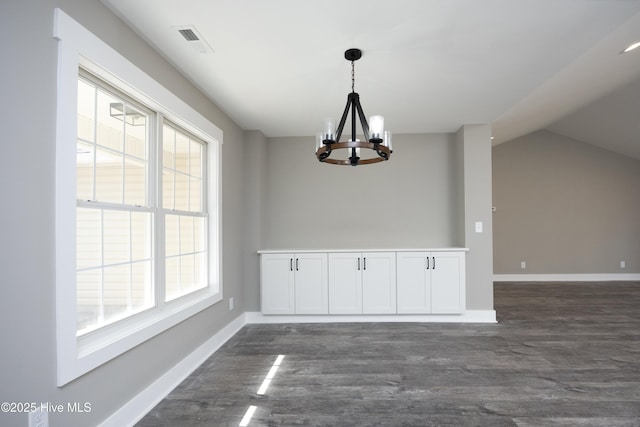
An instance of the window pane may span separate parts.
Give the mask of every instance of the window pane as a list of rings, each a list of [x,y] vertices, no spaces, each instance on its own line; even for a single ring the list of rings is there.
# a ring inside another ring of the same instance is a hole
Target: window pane
[[[135,310],[152,306],[153,298],[151,264],[150,260],[133,264],[132,265],[132,276],[131,299],[131,306],[132,310]]]
[[[188,176],[180,173],[176,173],[175,178],[175,210],[189,211],[189,180]]]
[[[89,208],[77,208],[77,244],[78,268],[90,269],[77,271],[78,319],[78,330],[111,322],[136,311],[154,305],[152,273],[152,229],[153,215],[149,212],[135,212]]]
[[[194,261],[195,262],[194,269],[194,277],[197,290],[198,289],[206,287],[207,283],[207,258],[205,253],[199,253],[194,255]]]
[[[190,143],[190,175],[198,178],[202,177],[202,148],[203,148],[202,144],[192,140]]]
[[[131,257],[132,261],[150,260],[152,252],[152,214],[143,212],[131,212]]]
[[[181,296],[207,286],[207,255],[203,248],[206,244],[206,219],[201,217],[195,217],[187,215],[166,215],[166,240],[167,244],[166,251],[167,256],[166,263],[166,287],[165,291],[167,300]]]
[[[94,166],[94,145],[77,142],[76,166],[76,198],[82,200],[93,200]]]
[[[98,209],[78,208],[76,215],[76,264],[78,269],[82,269],[90,267],[97,267],[102,265],[102,211]]]
[[[169,257],[170,256],[174,256],[180,254],[180,248],[179,244],[180,240],[179,235],[180,230],[179,227],[179,217],[174,215],[167,215],[165,218],[165,255]]]
[[[76,278],[77,282],[77,292],[76,296],[77,308],[77,329],[80,330],[90,326],[98,324],[101,317],[102,299],[102,288],[101,284],[102,268],[77,272]]]
[[[197,252],[205,251],[206,249],[207,236],[206,219],[202,217],[194,217],[194,250]]]
[[[147,116],[141,113],[129,106],[127,106],[129,119],[125,121],[125,153],[140,159],[146,159],[147,121]]]
[[[200,179],[196,178],[191,178],[189,188],[189,199],[190,203],[189,207],[189,211],[193,212],[197,212],[202,211],[202,204],[201,195],[202,183]]]
[[[123,203],[123,159],[121,155],[102,149],[98,149],[96,161],[96,193],[95,200],[100,201],[118,203]]]
[[[125,204],[141,206],[146,206],[146,163],[141,161],[125,158],[124,187]]]
[[[118,318],[128,311],[129,302],[130,296],[129,292],[130,286],[130,264],[115,266],[105,267],[103,271],[104,283],[103,295],[104,301],[104,321],[109,322]]]
[[[193,253],[194,251],[194,234],[193,217],[187,216],[180,216],[180,254]]]
[[[106,210],[103,212],[104,224],[104,261],[105,265],[126,262],[130,262],[130,224],[129,217],[130,213],[125,211],[110,211]]]
[[[180,269],[180,276],[181,294],[185,294],[190,292],[194,290],[196,286],[195,282],[194,265],[194,255],[184,255],[180,257],[181,266]]]
[[[179,278],[180,280],[180,260],[177,256],[173,258],[167,258],[165,264],[165,297],[166,301],[172,300],[180,295]]]
[[[95,87],[82,80],[78,80],[78,102],[77,125],[77,137],[86,141],[93,142],[94,140],[95,112]]]
[[[147,186],[148,114],[120,98],[97,87],[95,83],[78,79],[78,115],[77,180],[77,198],[81,200],[90,200],[113,203],[123,203],[141,206],[147,206]],[[95,140],[100,148],[96,149],[96,145],[86,142]]]
[[[205,145],[187,134],[168,125],[164,125],[163,142],[163,208],[182,211],[199,212],[203,211],[204,184],[203,180],[205,163],[204,161]]]
[[[180,172],[187,174],[189,173],[189,138],[185,135],[179,132],[176,133],[175,156],[175,169]]]
[[[163,125],[163,166],[165,167],[175,169],[175,131],[171,126]]]
[[[123,105],[122,101],[98,89],[97,108],[97,118],[98,122],[97,133],[97,143],[102,146],[110,148],[117,151],[123,152],[123,137],[124,121],[110,114],[117,114],[118,107]]]
[[[163,196],[162,198],[163,202],[163,208],[168,209],[174,209],[174,194],[175,196],[174,188],[174,184],[175,174],[173,171],[164,169],[163,174],[163,186],[162,190]]]

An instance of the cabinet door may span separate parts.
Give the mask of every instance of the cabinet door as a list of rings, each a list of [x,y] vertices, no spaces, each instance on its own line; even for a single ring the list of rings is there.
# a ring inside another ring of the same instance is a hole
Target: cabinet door
[[[359,253],[329,253],[328,258],[329,270],[329,314],[358,314],[362,313],[362,277],[361,273],[362,261]]]
[[[403,314],[431,313],[431,305],[430,270],[431,259],[429,252],[397,252],[397,312]]]
[[[263,314],[294,314],[294,272],[293,270],[294,254],[263,254],[261,257],[261,308]]]
[[[432,252],[431,279],[431,288],[432,312],[436,313],[447,314],[460,313],[464,310],[463,303],[463,291],[464,281],[462,278],[464,274],[464,254],[459,252]]]
[[[370,253],[362,253],[362,312],[366,314],[385,314],[396,313],[396,277],[395,252],[372,252]]]
[[[327,253],[301,253],[295,255],[294,264],[295,286],[295,314],[328,314],[328,292],[327,269]]]

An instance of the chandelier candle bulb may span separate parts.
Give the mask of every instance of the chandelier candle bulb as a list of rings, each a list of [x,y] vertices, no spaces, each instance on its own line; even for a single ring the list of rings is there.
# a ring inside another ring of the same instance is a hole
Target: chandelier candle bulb
[[[335,120],[332,118],[326,118],[324,121],[324,140],[329,140],[333,141],[335,136]]]
[[[384,132],[384,136],[383,145],[384,145],[388,147],[391,152],[392,150],[392,135],[391,131],[386,131]]]
[[[370,117],[369,122],[371,134],[371,139],[382,139],[384,128],[384,117],[380,115],[375,115]]]

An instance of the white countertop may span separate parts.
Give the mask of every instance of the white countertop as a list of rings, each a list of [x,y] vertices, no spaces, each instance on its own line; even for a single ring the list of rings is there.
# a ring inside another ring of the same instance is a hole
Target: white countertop
[[[259,254],[297,253],[338,253],[361,252],[434,252],[457,251],[468,251],[468,248],[458,247],[446,247],[444,248],[369,248],[325,249],[304,249],[300,248],[296,249],[264,249],[256,251]]]

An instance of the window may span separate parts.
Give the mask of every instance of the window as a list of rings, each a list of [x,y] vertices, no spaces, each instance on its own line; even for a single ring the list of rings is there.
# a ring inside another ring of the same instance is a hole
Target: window
[[[222,131],[60,10],[56,9],[54,36],[59,42],[57,94],[56,177],[56,317],[58,385],[63,385],[217,302],[222,300],[220,238],[220,150]]]
[[[154,223],[155,213],[153,199],[149,193],[149,153],[154,144],[149,144],[149,125],[155,117],[145,108],[128,100],[125,96],[85,72],[81,72],[78,82],[76,181],[77,204],[76,215],[76,288],[78,335],[82,334],[154,306],[155,287],[154,260]]]
[[[163,124],[162,159],[162,202],[165,224],[165,300],[169,301],[205,286],[207,251],[206,239],[207,217],[202,198],[204,193],[203,178],[205,170],[204,155],[206,147],[202,142],[186,134],[172,125]]]
[[[196,291],[207,286],[207,218],[204,179],[207,175],[206,154],[207,145],[201,140],[82,69],[78,78],[76,183],[77,195],[76,225],[76,285],[79,335]],[[161,134],[154,138],[150,130],[156,122],[162,122]],[[161,197],[155,198],[149,191],[160,188]],[[149,164],[149,158],[157,160],[153,166]],[[158,242],[164,242],[164,247],[157,247]],[[163,299],[157,304],[156,297]]]

